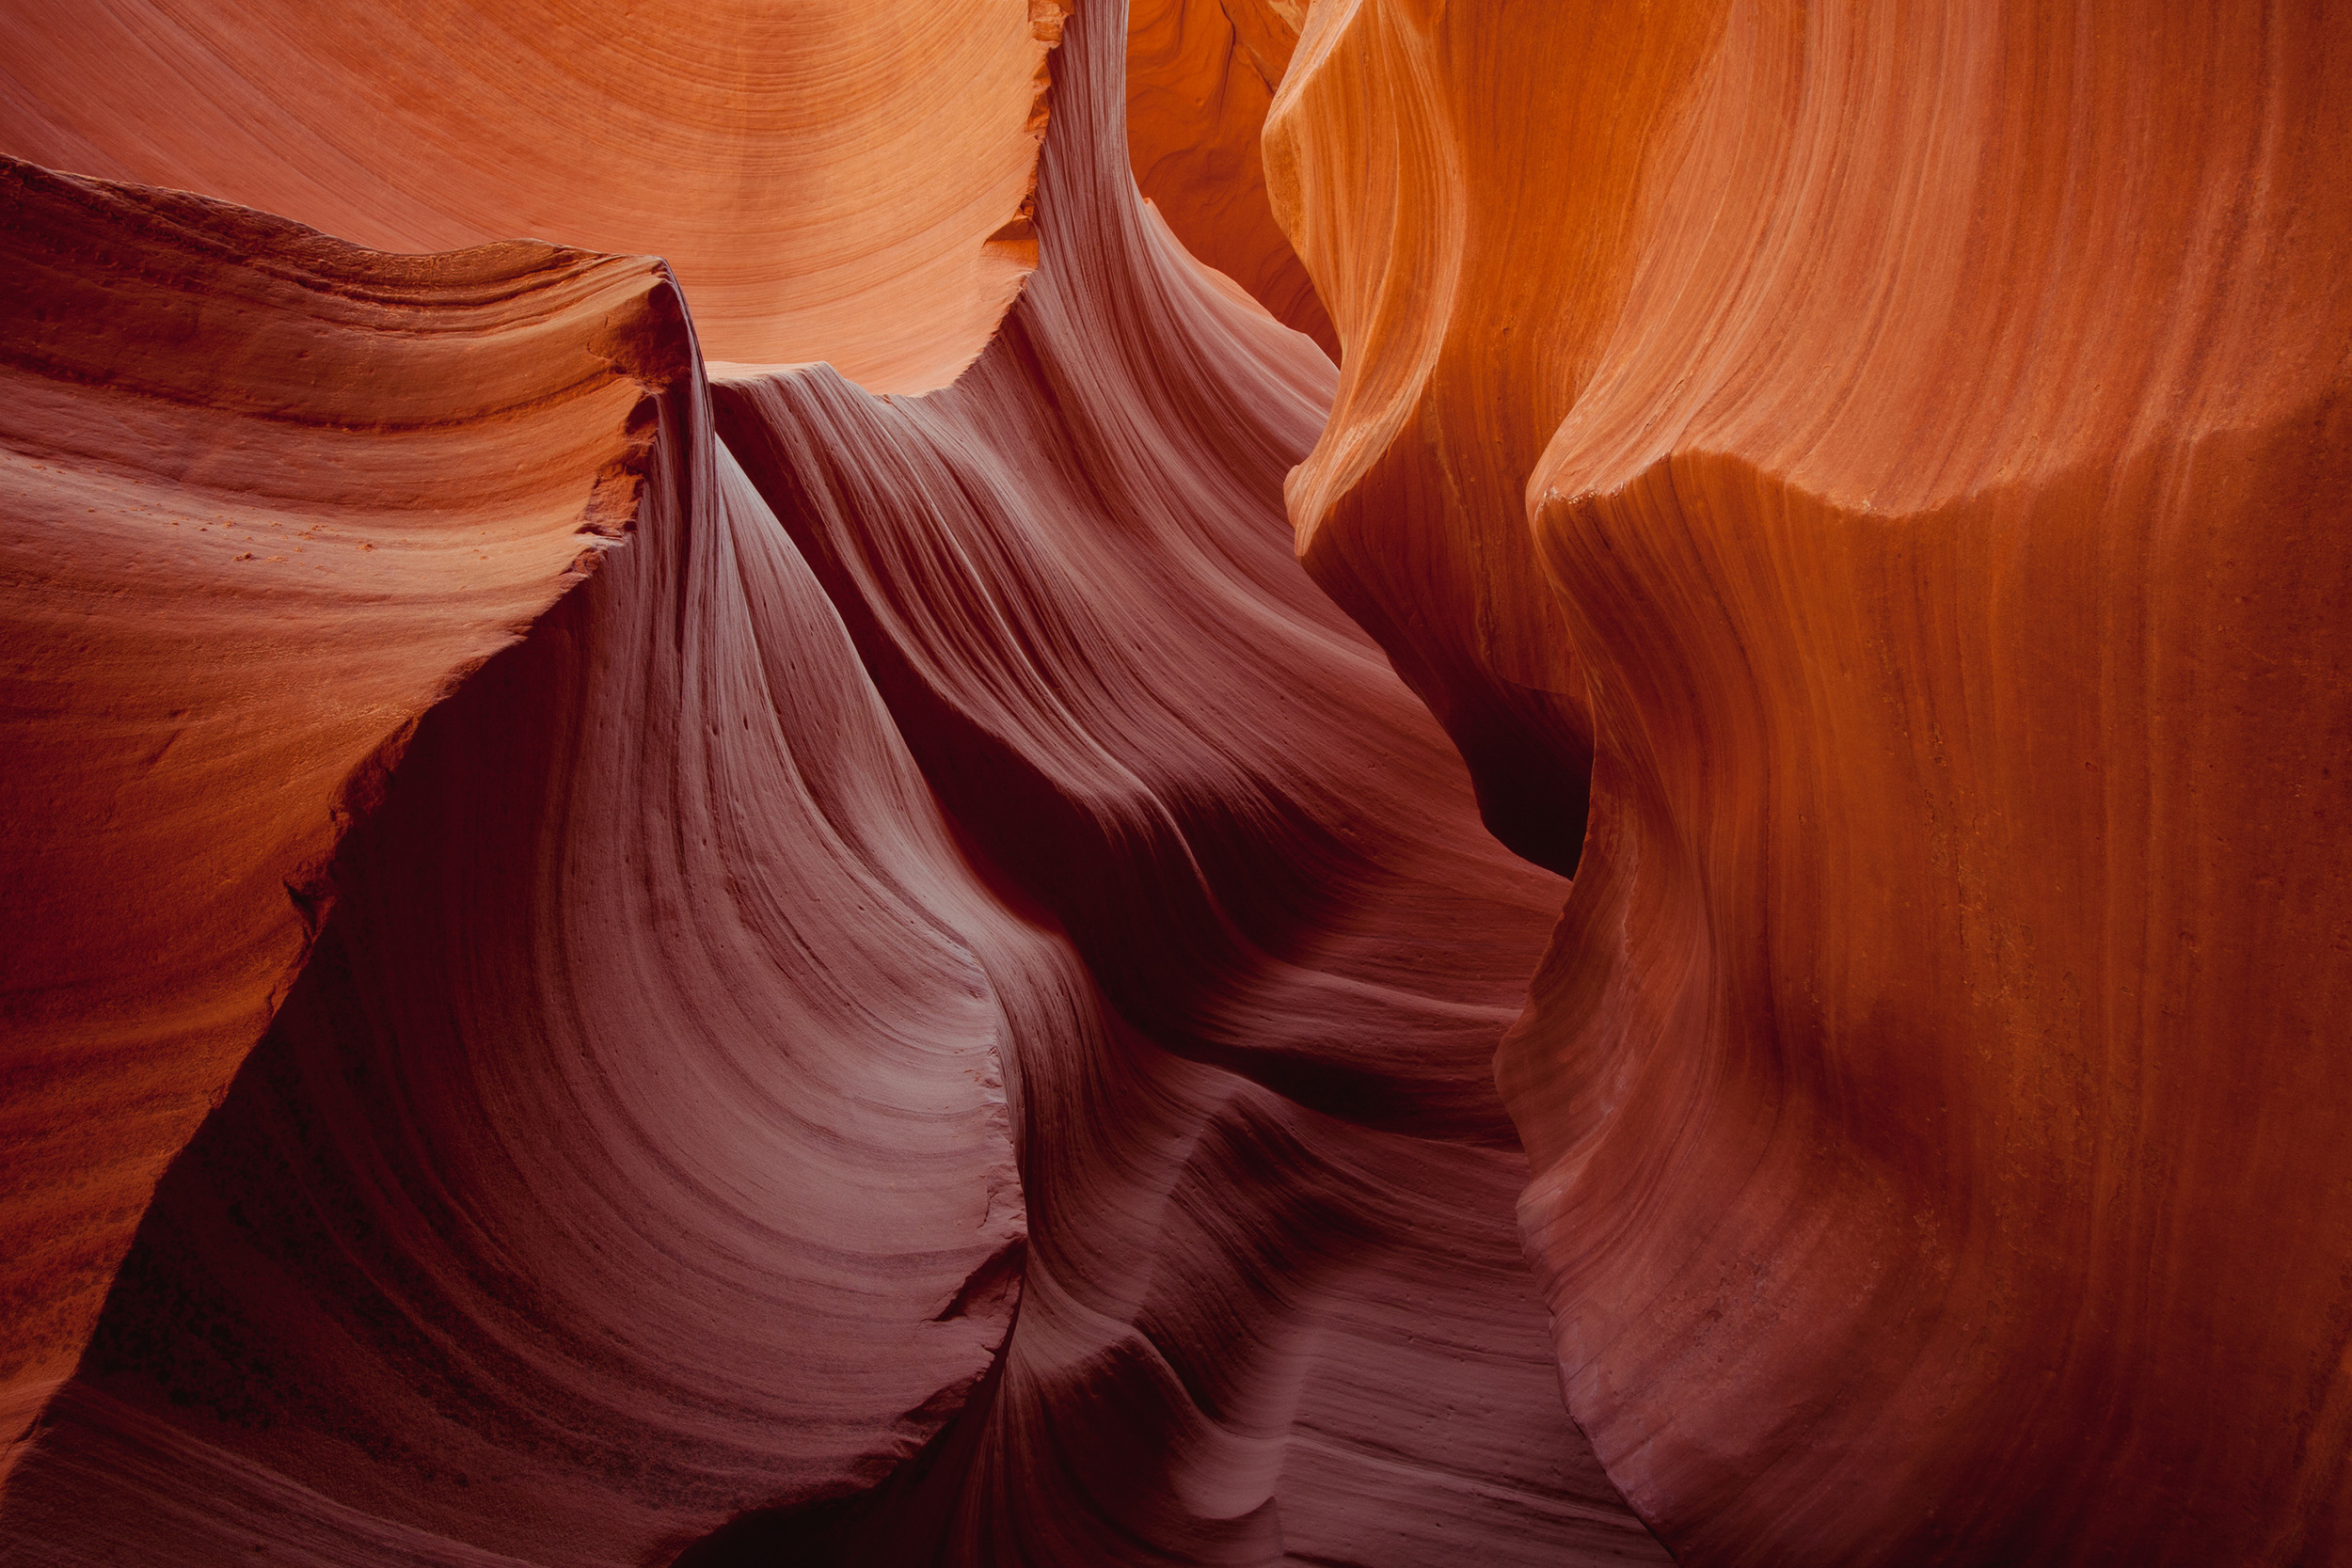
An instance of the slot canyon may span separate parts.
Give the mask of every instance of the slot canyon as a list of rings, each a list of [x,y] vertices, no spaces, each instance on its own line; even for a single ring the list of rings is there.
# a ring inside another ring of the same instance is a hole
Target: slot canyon
[[[2352,11],[2325,0],[0,0],[0,1563],[475,1568],[2352,1568]]]

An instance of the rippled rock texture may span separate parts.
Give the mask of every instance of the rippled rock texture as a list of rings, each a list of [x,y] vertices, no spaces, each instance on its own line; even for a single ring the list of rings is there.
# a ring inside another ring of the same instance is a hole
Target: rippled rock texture
[[[132,0],[0,16],[0,629],[1,1563],[698,1564],[2316,1564],[2352,1561],[2352,1104],[2342,1056],[2352,800],[2352,424],[2351,26],[2322,7],[1427,5],[1400,0],[786,0],[659,12],[603,0],[346,7]]]
[[[1711,4],[1484,8],[1364,0],[1314,7],[1264,133],[1270,189],[1346,350],[1332,421],[1289,489],[1307,568],[1376,635],[1463,747],[1498,832],[1576,882],[1498,1073],[1536,1171],[1520,1216],[1544,1278],[1570,1405],[1614,1480],[1682,1560],[1697,1563],[2315,1563],[2352,1560],[2352,1091],[2345,1058],[2352,803],[2352,402],[2349,27],[2329,7]],[[1591,798],[1524,787],[1591,760]]]
[[[358,244],[392,251],[437,251],[527,235],[602,251],[660,254],[691,299],[701,348],[713,359],[771,363],[825,358],[877,391],[916,391],[946,385],[977,355],[1037,257],[1025,209],[1045,114],[1046,59],[1063,9],[1052,0],[899,0],[864,7],[825,0],[729,0],[660,9],[612,0],[386,1],[348,7],[297,0],[126,0],[119,5],[19,4],[0,12],[0,150],[57,168],[199,192],[295,219]]]
[[[10,907],[12,1116],[40,1159],[13,1187],[10,1314],[40,1331],[10,1370],[19,1408],[43,1412],[8,1482],[6,1560],[441,1562],[1344,1562],[1664,1560],[1570,1424],[1511,1213],[1529,1172],[1489,1069],[1565,890],[1482,832],[1459,759],[1374,645],[1295,566],[1279,488],[1320,431],[1335,375],[1327,356],[1186,255],[1127,174],[1119,7],[1067,19],[1028,231],[1036,275],[950,388],[879,398],[833,365],[710,368],[691,267],[519,245],[421,259],[379,255],[215,201],[11,167],[11,855],[41,897]],[[911,341],[954,342],[954,321],[891,322]],[[578,235],[608,221],[582,169]],[[259,169],[238,194],[292,189],[287,169]]]
[[[1261,148],[1262,124],[1291,60],[1307,7],[1302,0],[1132,0],[1127,61],[1128,140],[1136,180],[1191,253],[1244,288],[1285,324],[1312,337],[1336,361],[1340,353],[1333,323],[1269,205]]]

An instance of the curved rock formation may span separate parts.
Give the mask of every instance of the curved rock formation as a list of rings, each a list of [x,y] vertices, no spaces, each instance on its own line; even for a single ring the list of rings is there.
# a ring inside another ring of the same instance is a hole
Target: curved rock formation
[[[716,358],[768,363],[825,359],[877,390],[915,391],[946,385],[979,351],[1036,258],[1025,213],[1043,114],[1044,62],[1065,8],[1055,0],[901,0],[871,6],[740,0],[654,10],[620,0],[500,0],[494,7],[406,0],[342,7],[284,0],[134,0],[124,5],[15,7],[0,18],[0,151],[87,175],[194,190],[299,220],[359,244],[395,251],[436,251],[524,235],[611,252],[661,254],[691,298],[704,350]]]
[[[588,573],[635,513],[653,388],[684,372],[689,356],[676,293],[659,265],[519,244],[419,260],[366,253],[275,218],[167,193],[101,185],[11,164],[0,174],[8,291],[0,304],[0,449],[13,524],[0,539],[0,615],[8,624],[7,751],[0,811],[10,892],[0,903],[0,993],[8,997],[7,1203],[0,1211],[0,1292],[10,1328],[1,1373],[16,1425],[76,1355],[158,1174],[212,1107],[283,996],[331,899],[323,874],[345,824],[372,809],[419,716]]]
[[[1355,0],[1315,8],[1265,133],[1272,194],[1348,349],[1332,422],[1289,490],[1308,568],[1375,632],[1464,746],[1497,829],[1537,854],[1582,841],[1567,911],[1499,1069],[1537,1172],[1521,1220],[1544,1271],[1570,1404],[1614,1479],[1685,1562],[2336,1563],[2350,1556],[2352,1103],[2341,1082],[2352,651],[2346,446],[2351,28],[2325,7],[1609,5],[1483,11]],[[1566,781],[1525,791],[1592,748],[1591,810]]]
[[[998,342],[958,387],[915,404],[868,401],[823,374],[719,387],[720,427],[824,581],[935,789],[1013,901],[1071,942],[1135,1043],[1105,1057],[1024,1058],[1017,1081],[1030,1117],[1031,1259],[1020,1320],[993,1404],[968,1413],[942,1467],[849,1528],[850,1560],[895,1560],[907,1517],[950,1516],[961,1561],[1421,1561],[1465,1553],[1504,1561],[1655,1560],[1514,1347],[1522,1327],[1509,1240],[1482,1218],[1520,1161],[1489,1084],[1490,1043],[1555,880],[1515,865],[1478,832],[1443,744],[1355,631],[1295,572],[1276,503],[1281,476],[1311,442],[1330,384],[1320,355],[1197,275],[1131,197],[1119,156],[1115,32],[1073,21],[1040,189],[1045,261]]]
[[[2325,7],[1723,0],[1474,8],[1378,0],[928,0],[710,8],[129,0],[0,17],[0,1563],[1081,1564],[2331,1564],[2352,1561],[2352,1102],[2339,1070],[2352,803],[2352,28]]]
[[[157,1188],[78,1364],[1,1498],[9,1561],[648,1562],[1148,1562],[1662,1561],[1568,1422],[1508,1210],[1528,1171],[1488,1072],[1563,890],[1480,832],[1458,760],[1370,642],[1295,570],[1279,495],[1329,399],[1329,361],[1188,257],[1132,190],[1122,145],[1120,8],[1098,4],[1071,22],[1039,183],[1040,271],[978,362],[945,392],[877,399],[826,369],[709,376],[665,269],[527,247],[422,260],[365,254],[232,207],[20,169],[9,234],[31,256],[77,211],[90,237],[56,268],[90,290],[158,292],[155,326],[65,301],[83,360],[26,359],[16,378],[84,443],[18,488],[105,483],[121,405],[142,395],[197,428],[177,450],[276,462],[242,483],[341,529],[340,506],[448,506],[441,488],[374,490],[368,442],[454,451],[405,482],[529,497],[510,585],[471,547],[404,554],[391,588],[355,575],[307,622],[160,567],[173,516],[214,475],[157,467],[144,514],[40,512],[11,577],[10,615],[74,617],[27,665],[87,682],[20,710],[56,733],[26,785],[88,801],[76,854],[9,853],[68,903],[216,839],[240,872],[206,929],[276,931],[214,1037],[63,1055],[90,1021],[61,960],[23,971],[62,1044],[12,1047],[12,1066],[77,1097],[54,1164],[72,1178],[121,1136],[113,1079],[177,1071],[199,1108],[266,1022],[233,1084]],[[144,689],[84,651],[182,618],[259,693],[162,688],[151,706],[215,724],[218,777],[144,772],[162,718],[97,756],[66,746]],[[469,330],[499,395],[389,359],[311,371],[312,311],[435,279],[388,341],[415,355]],[[320,649],[398,664],[400,587],[430,594],[452,628],[417,702],[367,707]],[[87,595],[59,609],[45,566],[96,531],[124,531],[160,564],[98,555]],[[279,300],[278,251],[333,258],[339,282]],[[167,971],[119,983],[169,1022],[196,1006]],[[494,260],[542,281],[529,317],[481,280]],[[246,780],[316,777],[262,828]],[[511,479],[492,460],[533,420],[563,421]],[[149,230],[167,212],[173,244],[251,283],[201,282]],[[342,752],[293,697],[318,702],[369,742]],[[244,627],[297,659],[279,674],[222,637]],[[262,447],[299,437],[340,490]],[[246,289],[243,313],[167,306]],[[219,333],[201,354],[169,336],[183,317]],[[159,802],[146,814],[101,809],[134,785]],[[509,338],[545,381],[496,370]],[[151,393],[148,356],[192,372]],[[132,1212],[139,1171],[91,1226]]]
[[[1127,68],[1128,142],[1136,181],[1190,252],[1237,283],[1286,325],[1313,338],[1335,361],[1341,353],[1330,317],[1271,212],[1262,165],[1260,129],[1295,46],[1306,7],[1301,0],[1136,0],[1131,8]]]

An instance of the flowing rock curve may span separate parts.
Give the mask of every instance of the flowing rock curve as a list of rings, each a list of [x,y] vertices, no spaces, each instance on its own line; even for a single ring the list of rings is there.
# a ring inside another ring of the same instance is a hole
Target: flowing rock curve
[[[1266,131],[1269,186],[1348,350],[1335,418],[1289,492],[1308,569],[1376,631],[1470,756],[1496,776],[1593,750],[1592,784],[1487,806],[1515,843],[1540,811],[1582,841],[1574,892],[1498,1073],[1536,1169],[1521,1222],[1546,1279],[1571,1408],[1626,1494],[1683,1560],[1729,1563],[2342,1562],[2351,1435],[2351,1101],[2338,1074],[2352,876],[2343,846],[2352,703],[2347,517],[2352,113],[2339,89],[2352,34],[2328,8],[1706,4],[1471,11],[1353,0],[1313,11]]]
[[[1056,0],[903,0],[849,7],[823,0],[725,0],[652,8],[622,0],[501,0],[496,6],[410,0],[327,7],[298,0],[132,0],[122,4],[15,7],[0,18],[0,152],[93,176],[188,189],[280,214],[386,251],[439,251],[525,234],[600,251],[663,255],[691,299],[707,354],[758,364],[826,360],[876,390],[915,391],[948,384],[986,341],[1036,259],[1027,216],[1052,50],[1065,8]]]
[[[0,842],[10,887],[0,906],[0,980],[9,1040],[1,1136],[11,1153],[8,1200],[0,1210],[0,1294],[11,1329],[1,1364],[11,1439],[78,1354],[158,1174],[218,1098],[288,989],[334,898],[325,870],[352,819],[373,807],[421,714],[575,585],[629,528],[647,455],[651,398],[685,370],[691,351],[675,289],[658,263],[518,244],[418,260],[368,253],[266,215],[168,193],[79,181],[12,162],[0,168],[8,290],[0,304],[0,451],[12,524],[0,543],[0,617],[7,621],[7,766],[0,768]]]
[[[1279,498],[1330,395],[1329,361],[1188,256],[1133,190],[1122,137],[1121,8],[1092,2],[1071,20],[1041,170],[1033,286],[957,386],[923,398],[872,398],[829,369],[708,374],[664,270],[623,261],[672,312],[619,336],[658,347],[661,375],[629,378],[617,458],[548,452],[586,491],[621,461],[630,531],[570,594],[532,603],[433,695],[311,879],[318,927],[260,1042],[157,1189],[79,1364],[2,1497],[9,1561],[249,1560],[256,1547],[335,1563],[758,1561],[790,1547],[866,1562],[1421,1561],[1459,1550],[1500,1562],[1661,1560],[1567,1421],[1507,1210],[1528,1171],[1486,1073],[1562,889],[1480,832],[1459,761],[1374,646],[1296,572]],[[373,395],[362,366],[286,390],[282,414]],[[199,198],[128,193],[216,236],[254,219]],[[223,326],[227,359],[288,330],[284,310],[254,309]],[[442,595],[475,569],[457,553],[429,561]],[[447,269],[450,258],[373,258],[367,267]]]

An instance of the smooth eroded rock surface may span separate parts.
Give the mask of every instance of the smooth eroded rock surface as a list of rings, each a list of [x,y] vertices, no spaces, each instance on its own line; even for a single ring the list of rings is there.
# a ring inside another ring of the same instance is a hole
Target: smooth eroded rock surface
[[[1458,758],[1378,651],[1296,568],[1280,483],[1315,440],[1333,385],[1329,359],[1191,258],[1133,188],[1123,139],[1120,8],[1092,4],[1069,22],[1038,193],[1039,271],[986,351],[950,389],[876,398],[829,368],[706,372],[683,314],[651,315],[620,424],[630,506],[584,582],[532,605],[437,687],[297,886],[310,902],[264,993],[208,1055],[217,1104],[155,1187],[119,1271],[93,1268],[105,1306],[7,1487],[5,1560],[440,1562],[1355,1562],[1663,1560],[1569,1423],[1510,1209],[1529,1171],[1490,1075],[1564,889],[1484,833]],[[321,422],[372,384],[361,369],[288,390],[285,406]],[[110,194],[117,206],[167,198],[192,234],[238,235],[250,215],[187,198]],[[204,602],[165,577],[151,623]],[[440,594],[471,581],[471,555],[435,559]],[[57,705],[57,724],[89,727],[104,694]],[[180,395],[210,421],[231,417],[199,379]],[[85,422],[98,390],[79,380],[53,392]],[[87,1136],[112,1139],[114,1107],[91,1094]],[[231,344],[294,329],[258,309]],[[455,263],[361,256],[392,271]]]
[[[767,1568],[2167,1564],[2309,1568],[2352,1562],[2352,1101],[2342,1066],[2352,888],[2352,25],[2328,7],[1679,0],[1481,6],[1406,0],[793,0],[662,10],[616,0],[112,0],[0,18],[0,1562]]]
[[[1051,50],[1064,8],[1057,0],[900,0],[867,6],[764,0],[648,8],[621,0],[501,0],[494,5],[401,0],[349,7],[292,0],[135,0],[124,4],[14,7],[0,21],[0,152],[86,174],[197,191],[281,214],[378,249],[430,252],[521,236],[669,261],[691,300],[705,351],[714,358],[769,363],[826,360],[877,390],[912,391],[946,385],[982,347],[1036,257],[1027,214]]]
[[[1136,0],[1131,6],[1127,66],[1128,144],[1136,180],[1192,254],[1236,282],[1279,319],[1313,338],[1336,361],[1341,350],[1330,317],[1270,208],[1263,170],[1260,131],[1295,45],[1306,8],[1300,0]]]
[[[48,1385],[70,1370],[159,1173],[216,1101],[291,985],[333,896],[326,867],[349,823],[373,808],[422,713],[546,610],[632,526],[656,392],[687,367],[691,353],[674,286],[658,264],[518,244],[420,260],[367,253],[271,217],[167,193],[81,182],[14,163],[0,169],[7,268],[0,436],[9,524],[0,541],[7,749],[0,804],[9,889],[0,907],[0,970],[8,1043],[0,1114],[11,1178],[0,1212],[0,1293],[11,1328],[0,1355],[12,1439]]]
[[[2342,1080],[2352,652],[2346,406],[2349,32],[2327,7],[1629,5],[1481,11],[1365,0],[1315,7],[1265,132],[1273,197],[1350,351],[1330,425],[1289,490],[1308,569],[1375,632],[1463,744],[1498,832],[1555,865],[1581,845],[1574,893],[1499,1073],[1537,1172],[1520,1217],[1543,1270],[1571,1408],[1626,1494],[1686,1562],[2334,1562],[2347,1556],[2352,1108]],[[1592,795],[1524,784],[1592,748]]]

